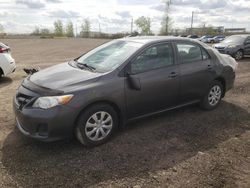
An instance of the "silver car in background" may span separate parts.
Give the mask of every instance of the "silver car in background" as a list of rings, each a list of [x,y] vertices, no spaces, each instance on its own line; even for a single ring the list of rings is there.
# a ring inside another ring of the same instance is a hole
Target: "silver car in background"
[[[250,55],[250,35],[233,35],[228,37],[225,40],[218,44],[213,45],[213,47],[219,51],[220,53],[225,54],[231,55],[233,57],[237,60],[243,59],[244,55]]]
[[[12,57],[10,51],[10,47],[0,42],[0,77],[9,75],[11,73],[15,71],[16,67],[15,61]]]

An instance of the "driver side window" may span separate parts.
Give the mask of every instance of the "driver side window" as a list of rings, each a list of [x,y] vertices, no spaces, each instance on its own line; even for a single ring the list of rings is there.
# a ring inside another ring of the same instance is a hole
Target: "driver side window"
[[[173,52],[172,48],[170,44],[159,44],[148,48],[141,53],[131,64],[131,72],[132,74],[136,74],[152,70],[164,67],[170,66],[174,64]]]

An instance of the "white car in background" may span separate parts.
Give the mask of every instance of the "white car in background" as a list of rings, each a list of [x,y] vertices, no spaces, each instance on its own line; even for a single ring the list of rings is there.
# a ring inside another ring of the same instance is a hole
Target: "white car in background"
[[[5,76],[6,76],[11,73],[15,71],[16,67],[15,61],[12,57],[10,51],[10,47],[0,42],[0,77]]]

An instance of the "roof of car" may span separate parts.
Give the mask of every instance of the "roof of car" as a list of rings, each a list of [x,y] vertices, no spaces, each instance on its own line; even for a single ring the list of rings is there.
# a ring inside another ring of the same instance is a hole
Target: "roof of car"
[[[195,41],[195,40],[188,38],[181,37],[167,36],[141,36],[137,37],[128,37],[120,39],[118,40],[122,40],[136,42],[145,44],[153,42],[168,41],[174,40],[191,41]]]
[[[245,37],[250,37],[250,34],[239,34],[235,35],[230,35],[233,36],[237,36],[247,38]]]

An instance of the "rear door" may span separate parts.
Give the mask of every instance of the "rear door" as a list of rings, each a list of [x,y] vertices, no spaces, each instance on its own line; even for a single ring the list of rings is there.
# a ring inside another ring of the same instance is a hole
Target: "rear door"
[[[132,77],[137,80],[140,85],[140,89],[134,89],[129,83],[129,79],[128,77],[125,86],[126,94],[127,110],[128,118],[140,116],[162,110],[176,105],[178,101],[179,97],[179,72],[178,65],[175,64],[174,52],[173,47],[171,43],[158,43],[160,44],[153,45],[147,48],[134,59],[129,65],[129,71]]]
[[[216,74],[214,69],[214,65],[207,51],[201,46],[195,43],[189,42],[176,42],[176,49],[178,56],[178,61],[180,69],[180,97],[181,103],[187,103],[199,100],[204,96],[208,89],[211,82],[215,77]]]

